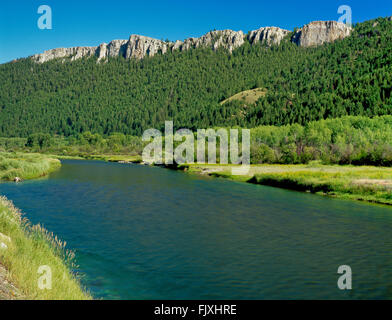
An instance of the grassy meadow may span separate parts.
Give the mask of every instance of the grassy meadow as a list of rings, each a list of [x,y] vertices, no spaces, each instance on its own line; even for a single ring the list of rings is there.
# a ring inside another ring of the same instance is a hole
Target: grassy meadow
[[[256,89],[242,91],[242,92],[238,93],[227,99],[226,99],[219,104],[223,105],[232,101],[237,101],[242,102],[246,104],[252,105],[256,103],[260,98],[265,96],[267,94],[267,90],[264,88],[256,88]]]

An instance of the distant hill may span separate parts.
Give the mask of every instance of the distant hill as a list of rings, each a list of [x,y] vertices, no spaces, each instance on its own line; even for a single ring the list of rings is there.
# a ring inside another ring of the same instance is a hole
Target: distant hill
[[[107,53],[101,61],[96,54],[76,56],[77,52],[45,61],[36,57],[23,59],[0,66],[0,137],[24,137],[38,132],[70,136],[89,131],[106,135],[115,132],[138,135],[148,128],[163,129],[165,120],[173,120],[176,128],[184,127],[192,129],[216,126],[232,126],[255,127],[261,125],[305,124],[311,121],[348,115],[374,116],[392,114],[392,22],[385,17],[355,25],[349,35],[339,36],[340,31],[331,36],[327,23],[318,23],[312,28],[305,27],[295,32],[288,32],[278,41],[259,30],[244,36],[242,44],[237,47],[216,46],[217,41],[224,41],[213,37],[210,45],[193,45],[187,50],[168,50],[164,53],[158,50],[153,56],[145,55],[141,59]],[[237,116],[245,103],[232,96],[254,88],[265,88],[265,95],[255,96],[256,102],[247,106],[246,111]],[[311,31],[319,27],[320,37],[315,38]],[[321,43],[313,43],[314,38]]]

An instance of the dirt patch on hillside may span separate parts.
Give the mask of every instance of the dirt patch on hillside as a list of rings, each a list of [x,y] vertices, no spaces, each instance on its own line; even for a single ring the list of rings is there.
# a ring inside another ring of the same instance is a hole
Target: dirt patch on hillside
[[[19,293],[17,288],[7,280],[7,271],[4,266],[0,263],[0,300],[17,300],[21,299],[21,295]]]

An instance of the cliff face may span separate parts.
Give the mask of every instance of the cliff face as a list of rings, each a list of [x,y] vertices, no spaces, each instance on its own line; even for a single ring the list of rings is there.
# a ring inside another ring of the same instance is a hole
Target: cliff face
[[[199,38],[187,38],[184,42],[178,41],[176,42],[177,46],[174,50],[178,47],[181,51],[188,50],[192,48],[205,47],[211,47],[214,51],[222,47],[225,48],[231,52],[244,44],[244,33],[241,31],[224,30],[222,31],[212,31],[203,36]]]
[[[126,59],[142,59],[147,56],[153,56],[159,53],[163,54],[177,50],[181,51],[185,51],[193,48],[206,47],[216,50],[220,48],[224,48],[231,52],[245,43],[246,37],[242,31],[223,30],[221,31],[212,31],[199,38],[189,38],[183,41],[168,42],[148,37],[137,35],[131,35],[129,40],[114,40],[108,44],[104,43],[97,47],[88,47],[60,48],[47,51],[43,53],[32,56],[31,59],[38,63],[42,63],[59,58],[69,58],[73,61],[85,57],[96,56],[99,61],[104,61],[109,57],[123,57]],[[342,39],[350,35],[352,29],[344,24],[333,21],[325,22],[317,21],[319,22],[312,22],[296,32],[292,38],[293,42],[300,46],[307,47],[321,45],[328,42],[332,42],[338,39]],[[250,32],[247,39],[252,44],[261,43],[268,46],[277,45],[290,33],[290,31],[274,27],[265,27]]]
[[[73,48],[58,48],[43,52],[45,53],[35,55],[31,57],[35,62],[40,63],[44,63],[53,59],[69,57],[72,61],[81,58],[85,56],[90,56],[95,55],[95,53],[97,49],[96,47],[75,47]]]
[[[251,31],[248,37],[249,42],[252,44],[260,42],[269,46],[272,45],[279,45],[282,40],[286,36],[290,33],[290,31],[282,29],[275,27],[264,27],[254,31]]]
[[[347,37],[351,34],[352,28],[345,24],[334,21],[316,21],[318,22],[313,22],[305,26],[296,32],[291,40],[298,45],[304,47],[309,47],[321,45],[325,43],[329,43]]]
[[[129,40],[114,40],[108,44],[104,43],[97,47],[86,47],[62,48],[45,51],[44,53],[35,55],[31,57],[36,63],[43,63],[58,58],[70,57],[72,61],[87,56],[97,56],[99,61],[103,60],[109,57],[113,57],[120,56],[129,59],[133,58],[137,59],[141,59],[147,56],[153,56],[159,53],[165,54],[166,52],[175,50],[184,51],[194,48],[205,47],[209,47],[215,50],[223,47],[231,52],[245,43],[243,31],[222,30],[224,31],[212,31],[199,38],[189,38],[183,41],[170,42],[166,42],[156,39],[144,36],[136,35],[131,35]]]

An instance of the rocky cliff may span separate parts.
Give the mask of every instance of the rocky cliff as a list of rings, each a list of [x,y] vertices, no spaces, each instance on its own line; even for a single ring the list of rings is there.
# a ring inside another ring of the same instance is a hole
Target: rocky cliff
[[[99,61],[111,57],[121,56],[127,59],[133,58],[137,59],[141,59],[147,56],[153,56],[159,53],[165,54],[166,52],[175,50],[184,51],[193,48],[206,47],[210,47],[214,50],[224,47],[231,52],[245,43],[245,37],[242,31],[222,30],[224,31],[212,31],[199,38],[189,38],[183,41],[168,42],[148,37],[137,35],[131,35],[129,40],[114,40],[108,44],[104,43],[97,47],[86,47],[62,48],[45,51],[44,53],[35,55],[31,57],[36,63],[43,63],[58,58],[63,58],[67,57],[73,60],[88,56],[97,56]]]
[[[279,45],[282,40],[286,36],[290,33],[290,31],[282,29],[275,27],[264,27],[257,30],[251,31],[248,36],[248,39],[251,44],[254,44],[259,42],[268,45],[268,46],[273,45]]]
[[[53,59],[69,57],[72,61],[81,58],[85,56],[89,56],[94,55],[97,49],[96,47],[76,47],[72,48],[58,48],[43,52],[45,53],[35,55],[31,57],[35,62],[40,63],[44,63]]]
[[[317,21],[309,24],[298,30],[293,36],[292,41],[298,45],[304,47],[309,47],[321,45],[325,43],[329,43],[347,37],[351,34],[352,28],[342,23],[334,21]]]
[[[223,30],[221,31],[212,31],[199,38],[189,38],[183,41],[169,42],[138,35],[131,35],[129,40],[114,40],[108,44],[104,43],[96,47],[82,47],[53,49],[31,57],[36,63],[42,63],[59,58],[69,58],[73,61],[85,57],[96,56],[99,61],[104,61],[109,57],[115,57],[119,56],[128,59],[142,59],[147,56],[153,56],[159,53],[163,54],[177,50],[182,51],[202,47],[209,47],[213,50],[224,48],[231,52],[245,43],[246,37],[242,31]],[[342,39],[350,35],[352,29],[344,24],[333,21],[325,22],[317,21],[309,24],[297,31],[292,37],[292,41],[300,46],[307,47],[321,45],[327,42],[332,42],[338,39]],[[261,43],[268,46],[277,45],[290,33],[290,31],[274,27],[265,27],[249,32],[247,39],[251,44]]]
[[[224,30],[222,31],[212,31],[203,36],[199,38],[189,38],[184,41],[185,42],[177,41],[177,46],[173,48],[174,50],[179,49],[183,51],[188,50],[192,48],[205,47],[210,47],[214,50],[217,50],[219,48],[225,48],[231,52],[244,44],[244,33],[241,31]]]

